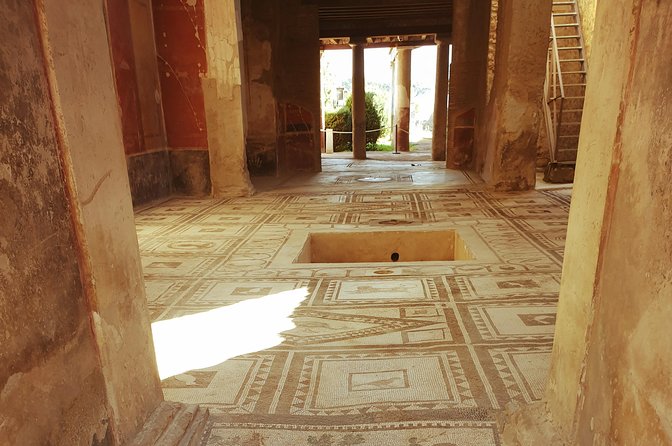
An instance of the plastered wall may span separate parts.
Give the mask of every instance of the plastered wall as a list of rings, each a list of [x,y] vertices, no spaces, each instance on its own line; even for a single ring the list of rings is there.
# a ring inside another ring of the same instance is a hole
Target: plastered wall
[[[170,160],[166,145],[160,87],[154,37],[151,5],[148,0],[107,0],[106,5],[106,16],[118,104],[122,127],[129,179],[134,205],[138,205],[169,196],[172,191],[172,184]]]
[[[198,196],[209,195],[212,189],[211,182],[207,124],[202,79],[208,68],[204,4],[203,0],[152,0],[155,39],[165,125],[173,192],[179,195],[193,195]]]

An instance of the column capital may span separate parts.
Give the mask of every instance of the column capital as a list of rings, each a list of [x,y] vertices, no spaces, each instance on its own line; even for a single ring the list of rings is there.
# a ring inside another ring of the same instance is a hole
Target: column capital
[[[452,37],[448,34],[436,34],[435,39],[436,44],[450,44],[452,40]]]
[[[352,47],[356,45],[363,45],[367,43],[367,38],[365,37],[358,36],[354,37],[350,37],[349,40],[349,45]]]

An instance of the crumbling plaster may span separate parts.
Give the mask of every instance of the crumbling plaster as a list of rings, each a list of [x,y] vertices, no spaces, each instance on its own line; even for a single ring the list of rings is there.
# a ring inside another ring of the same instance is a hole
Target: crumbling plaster
[[[252,194],[254,190],[249,178],[245,146],[245,132],[246,110],[243,95],[241,71],[242,55],[242,36],[239,0],[205,0],[205,23],[207,46],[207,70],[202,79],[207,127],[208,143],[210,150],[210,172],[212,184],[212,192],[215,197],[228,196],[244,196]]]

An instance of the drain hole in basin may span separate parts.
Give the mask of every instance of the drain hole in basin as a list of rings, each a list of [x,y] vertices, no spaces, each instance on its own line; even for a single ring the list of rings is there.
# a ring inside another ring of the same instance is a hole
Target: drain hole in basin
[[[391,261],[393,262],[397,262],[399,259],[399,253],[395,252],[393,252],[391,256]]]

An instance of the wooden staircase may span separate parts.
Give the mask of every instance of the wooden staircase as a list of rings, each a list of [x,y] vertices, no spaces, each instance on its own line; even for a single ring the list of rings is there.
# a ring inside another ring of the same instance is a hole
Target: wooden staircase
[[[200,446],[209,415],[208,410],[195,405],[184,404],[165,401],[151,415],[138,435],[130,442],[128,446]]]
[[[553,0],[551,31],[544,97],[550,156],[551,163],[573,164],[576,160],[586,87],[587,66],[577,0]]]

